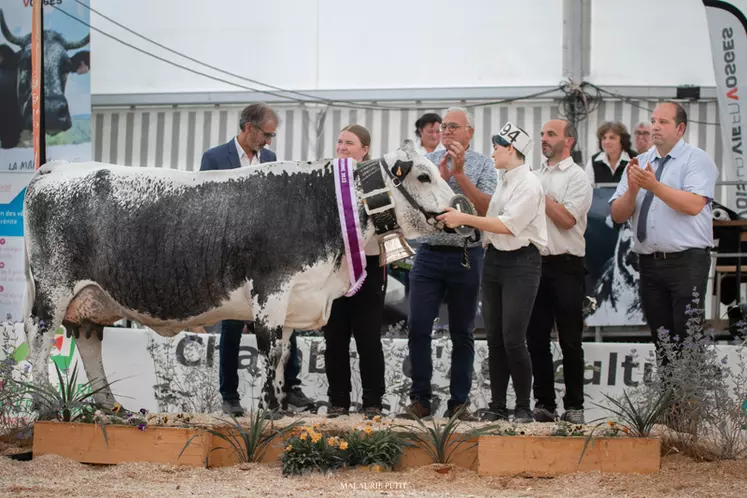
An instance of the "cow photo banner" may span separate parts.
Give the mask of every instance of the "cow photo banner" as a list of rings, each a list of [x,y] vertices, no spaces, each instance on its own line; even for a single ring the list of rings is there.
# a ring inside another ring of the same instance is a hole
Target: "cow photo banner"
[[[23,201],[26,187],[35,172],[32,124],[31,66],[32,0],[5,0],[0,5],[0,318],[19,320],[22,313],[25,279],[23,271]],[[91,160],[92,155],[91,140],[90,29],[75,18],[89,24],[90,14],[87,0],[78,3],[74,0],[44,1],[44,105],[46,152],[47,161],[61,159],[75,162]],[[69,16],[57,9],[63,9]]]

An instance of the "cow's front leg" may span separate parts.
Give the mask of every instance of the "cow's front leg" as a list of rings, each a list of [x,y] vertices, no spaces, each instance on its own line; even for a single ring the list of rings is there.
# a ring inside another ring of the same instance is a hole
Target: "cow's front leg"
[[[91,389],[96,393],[92,396],[97,404],[110,408],[113,407],[116,401],[107,380],[102,357],[102,351],[103,325],[93,324],[84,324],[82,328],[84,329],[84,333],[80,333],[76,338],[76,342]]]

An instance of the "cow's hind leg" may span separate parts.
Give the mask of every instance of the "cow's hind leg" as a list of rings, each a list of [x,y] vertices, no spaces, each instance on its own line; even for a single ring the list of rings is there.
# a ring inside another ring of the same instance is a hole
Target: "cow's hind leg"
[[[93,397],[96,403],[99,405],[111,408],[116,401],[109,385],[104,368],[102,357],[102,347],[103,331],[104,325],[85,323],[80,328],[80,333],[77,334],[76,341],[86,374],[91,388],[94,393]]]

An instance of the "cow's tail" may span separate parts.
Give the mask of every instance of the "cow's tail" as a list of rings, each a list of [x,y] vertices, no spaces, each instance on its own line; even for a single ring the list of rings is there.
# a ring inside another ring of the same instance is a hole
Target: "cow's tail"
[[[24,242],[24,270],[26,281],[26,293],[24,303],[24,313],[23,317],[24,323],[30,319],[34,304],[36,295],[36,285],[31,267],[29,245],[27,238]]]

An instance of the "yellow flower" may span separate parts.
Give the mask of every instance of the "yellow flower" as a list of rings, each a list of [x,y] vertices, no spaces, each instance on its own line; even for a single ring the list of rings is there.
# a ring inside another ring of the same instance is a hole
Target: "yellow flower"
[[[112,410],[114,413],[118,413],[121,409],[122,408],[120,404],[119,403],[115,403],[112,408]]]
[[[623,427],[623,429],[622,429],[625,434],[628,434],[629,433],[629,429],[627,427]]]
[[[291,451],[293,449],[292,445],[289,444],[286,448],[286,451]]]
[[[366,431],[366,434],[371,435],[373,431],[373,429],[369,426],[367,426],[364,430],[365,433]]]
[[[308,435],[308,434],[305,430],[304,433],[303,431],[299,437],[302,440],[306,440]]]
[[[608,425],[611,427],[615,427],[615,425],[616,425],[614,421],[608,421]]]
[[[320,439],[321,441],[322,436],[321,434],[316,432],[312,432],[311,435],[312,444],[313,443],[317,443]]]
[[[327,440],[328,445],[332,447],[336,446],[337,442],[337,438],[336,437],[332,437]]]
[[[348,443],[346,441],[342,441],[339,446],[340,450],[346,450],[348,447]]]
[[[380,422],[382,418],[380,415],[377,415],[373,417],[373,422]]]

